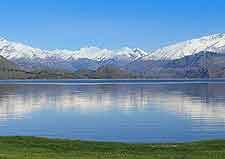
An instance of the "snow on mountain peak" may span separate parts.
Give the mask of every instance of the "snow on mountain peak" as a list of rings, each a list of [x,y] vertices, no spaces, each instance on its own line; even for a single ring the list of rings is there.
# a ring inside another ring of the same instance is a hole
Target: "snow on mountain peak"
[[[32,47],[25,45],[21,43],[11,42],[5,39],[6,38],[1,38],[0,41],[0,55],[8,59],[27,58],[35,58],[33,57],[45,58],[46,56],[41,49],[32,48]]]
[[[143,50],[139,48],[135,48],[134,50],[133,48],[133,52],[140,56],[141,58],[141,56],[145,56],[149,54]]]
[[[72,58],[75,59],[81,59],[83,58],[95,60],[101,60],[107,58],[107,59],[112,58],[123,55],[124,56],[130,57],[130,54],[137,54],[136,52],[129,48],[113,49],[104,49],[96,47],[89,47],[81,48],[78,50],[68,50],[64,49],[60,50],[61,49],[51,50],[42,50],[37,48],[33,48],[29,46],[25,45],[21,43],[11,42],[7,40],[4,38],[0,38],[0,55],[7,58],[7,59],[24,58],[31,58],[29,59],[35,58],[46,59],[44,58],[56,57],[64,59]]]
[[[161,48],[157,50],[150,53],[147,53],[139,48],[132,49],[127,47],[125,47],[118,49],[107,49],[95,47],[86,47],[75,50],[58,49],[54,50],[43,50],[25,45],[21,43],[11,42],[4,38],[0,38],[0,54],[7,59],[12,61],[24,68],[29,67],[43,66],[44,65],[48,67],[55,67],[63,69],[67,69],[68,68],[74,70],[81,65],[88,65],[93,68],[95,68],[100,65],[107,64],[115,64],[119,66],[125,65],[133,61],[138,59],[143,60],[159,60],[166,59],[171,60],[181,58],[185,56],[196,54],[202,51],[210,51],[220,53],[225,53],[225,33],[221,34],[216,34],[209,36],[205,36],[198,39],[194,39],[182,42],[176,44]],[[87,62],[84,64],[81,62],[83,61]]]
[[[170,60],[177,59],[181,58],[185,56],[192,55],[198,53],[202,51],[211,51],[219,53],[225,53],[225,33],[221,33],[223,34],[216,34],[209,36],[205,36],[198,39],[194,39],[182,42],[172,45],[158,49],[157,50],[150,53],[151,54],[143,58],[145,60],[160,60],[164,59]]]
[[[52,50],[43,50],[25,45],[21,43],[11,42],[3,38],[0,38],[0,54],[7,59],[12,61],[19,65],[21,65],[24,69],[25,67],[34,68],[30,65],[38,66],[47,65],[47,67],[54,67],[57,65],[64,65],[61,67],[68,67],[71,69],[76,61],[86,59],[86,61],[90,60],[90,61],[103,64],[112,63],[120,64],[121,65],[126,64],[141,57],[146,53],[140,49],[135,49],[133,50],[127,47],[125,47],[118,49],[104,49],[96,47],[86,47],[75,50],[58,49]],[[62,68],[65,69],[67,68]]]

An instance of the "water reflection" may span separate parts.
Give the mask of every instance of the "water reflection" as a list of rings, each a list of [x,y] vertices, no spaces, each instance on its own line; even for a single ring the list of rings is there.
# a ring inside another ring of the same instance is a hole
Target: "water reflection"
[[[34,130],[35,126],[34,122],[38,120],[42,122],[51,121],[49,118],[60,118],[61,121],[67,122],[76,120],[81,122],[75,124],[76,128],[69,124],[65,131],[70,131],[74,129],[77,131],[84,127],[89,128],[96,133],[94,137],[89,134],[85,136],[83,131],[78,135],[75,133],[65,134],[64,132],[58,133],[57,131],[59,127],[55,126],[54,128],[47,124],[45,130],[54,130],[57,136],[62,137],[75,137],[86,139],[93,139],[108,140],[108,136],[97,134],[101,129],[108,128],[111,123],[113,130],[121,130],[127,128],[125,132],[116,135],[110,132],[110,140],[131,141],[153,141],[152,138],[159,142],[163,137],[170,141],[189,140],[184,138],[191,134],[190,140],[198,138],[191,133],[199,131],[209,134],[212,129],[214,134],[219,133],[218,138],[225,134],[220,132],[225,131],[225,86],[222,84],[182,84],[160,85],[150,85],[146,84],[140,85],[118,85],[75,85],[71,86],[55,85],[0,85],[0,120],[10,128],[12,132],[11,121],[18,122],[19,119],[26,123],[29,119],[29,124],[33,122],[32,129],[28,134],[25,130],[29,125],[17,128],[23,129],[23,134],[35,135]],[[167,125],[172,123],[182,130],[177,130],[177,132],[173,132],[171,136],[167,132],[167,136],[160,131],[169,130]],[[135,131],[142,134],[142,138],[128,131]],[[41,130],[39,135],[49,136],[47,132]],[[92,125],[86,124],[88,118],[92,119]],[[106,121],[99,121],[99,117],[105,118]],[[184,133],[179,139],[178,133]],[[93,126],[93,124],[98,124],[101,123],[101,126]],[[36,118],[35,112],[41,114]],[[154,129],[158,135],[151,133]],[[7,134],[10,131],[5,130]],[[66,118],[70,115],[70,119]]]
[[[158,105],[162,109],[183,115],[188,115],[194,118],[198,117],[217,118],[225,121],[225,91],[225,86],[221,85],[193,84],[184,85],[140,85],[136,86],[132,85],[105,85],[71,86],[56,86],[52,85],[48,86],[44,85],[4,85],[0,86],[0,118],[7,118],[7,115],[11,116],[20,117],[24,114],[51,106],[56,108],[60,111],[71,109],[75,109],[87,113],[94,111],[106,111],[112,109],[118,109],[125,112],[131,110],[138,111],[136,110],[148,109],[152,105]]]

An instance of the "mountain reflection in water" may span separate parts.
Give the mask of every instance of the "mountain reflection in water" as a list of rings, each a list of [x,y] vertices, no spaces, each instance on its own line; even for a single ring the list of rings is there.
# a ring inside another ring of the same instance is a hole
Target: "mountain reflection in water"
[[[0,85],[0,135],[32,135],[54,137],[76,138],[88,140],[99,140],[122,141],[140,142],[187,141],[202,139],[219,138],[225,136],[225,85],[221,84],[190,84],[157,84],[151,85],[147,84],[137,85],[122,84],[118,85],[112,85],[108,84],[104,85],[26,85]],[[69,123],[74,123],[65,125],[63,133],[62,126],[51,125],[54,121],[53,119],[60,124]],[[103,130],[111,131],[108,133],[98,133]],[[43,123],[44,129],[40,123]],[[174,125],[173,129],[169,127]],[[92,119],[88,122],[86,121]]]

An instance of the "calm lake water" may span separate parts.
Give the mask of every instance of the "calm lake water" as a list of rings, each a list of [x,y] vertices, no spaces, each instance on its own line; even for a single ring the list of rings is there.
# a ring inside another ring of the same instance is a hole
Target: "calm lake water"
[[[52,80],[50,81],[0,81],[0,135],[13,136],[17,135],[34,136],[42,136],[56,138],[68,138],[86,140],[109,141],[134,142],[179,142],[208,139],[225,139],[225,81],[162,81],[120,80],[116,81],[110,80],[76,80],[56,81]]]

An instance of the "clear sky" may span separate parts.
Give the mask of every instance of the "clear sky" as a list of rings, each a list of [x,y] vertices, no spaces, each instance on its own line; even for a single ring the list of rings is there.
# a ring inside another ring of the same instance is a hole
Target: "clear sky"
[[[147,50],[151,50],[169,44],[180,41],[211,34],[225,32],[225,0],[1,0],[0,7],[0,35],[10,40],[22,42],[37,47],[47,49],[60,48],[73,49],[77,49],[81,47],[91,46],[95,46],[103,48],[118,48],[126,46],[134,48],[139,47]]]

